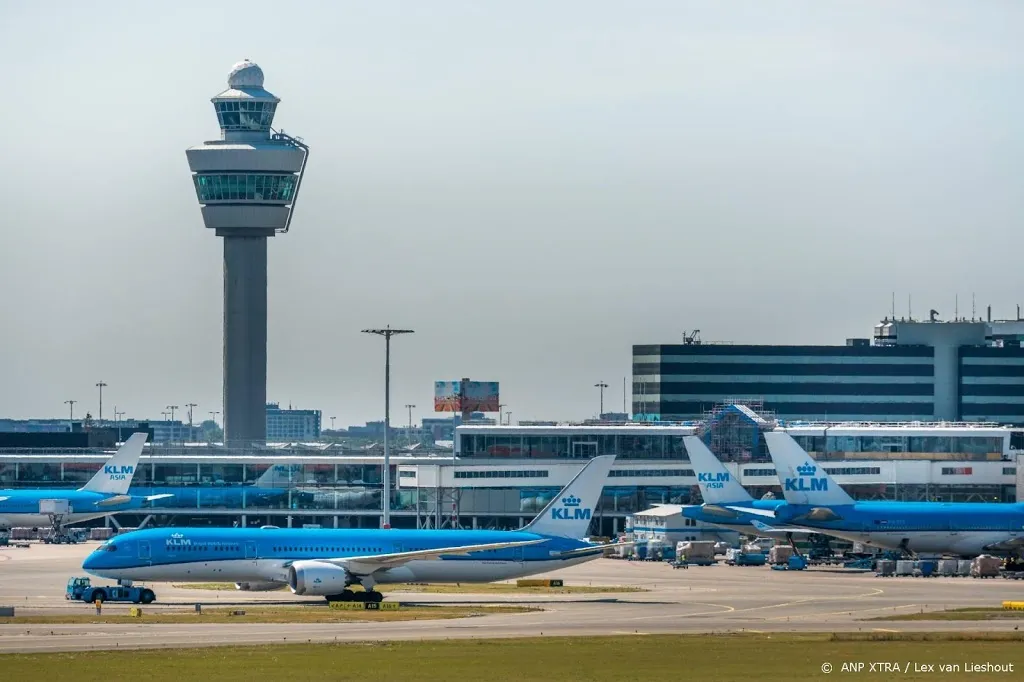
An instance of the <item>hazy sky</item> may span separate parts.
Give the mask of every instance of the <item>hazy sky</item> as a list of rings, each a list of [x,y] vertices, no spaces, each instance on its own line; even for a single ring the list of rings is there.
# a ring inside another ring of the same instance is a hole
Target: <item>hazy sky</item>
[[[598,412],[597,380],[610,383],[605,406],[619,408],[634,343],[676,342],[684,329],[701,328],[704,339],[754,343],[842,343],[847,336],[867,336],[895,293],[900,315],[912,293],[914,313],[952,315],[955,295],[969,316],[972,295],[1006,317],[1024,300],[1024,191],[1024,4],[1012,1],[602,2],[413,2],[32,2],[0,0],[2,225],[0,229],[0,416],[62,416],[69,398],[96,414],[96,381],[105,380],[104,413],[157,418],[167,404],[199,403],[198,413],[221,409],[222,245],[202,224],[184,148],[219,135],[212,104],[233,63],[247,57],[262,65],[268,90],[282,98],[275,123],[313,147],[291,233],[270,242],[268,399],[321,410],[347,426],[383,414],[383,342],[358,330],[388,324],[417,330],[393,344],[393,420],[431,415],[434,379],[498,380],[514,418],[585,418]]]

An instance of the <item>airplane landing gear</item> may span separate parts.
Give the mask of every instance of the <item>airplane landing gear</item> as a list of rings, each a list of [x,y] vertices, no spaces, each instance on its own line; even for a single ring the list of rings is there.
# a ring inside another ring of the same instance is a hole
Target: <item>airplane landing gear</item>
[[[379,592],[375,591],[357,592],[346,589],[342,593],[335,595],[328,595],[325,597],[328,602],[369,602],[378,603],[383,600],[383,595]]]

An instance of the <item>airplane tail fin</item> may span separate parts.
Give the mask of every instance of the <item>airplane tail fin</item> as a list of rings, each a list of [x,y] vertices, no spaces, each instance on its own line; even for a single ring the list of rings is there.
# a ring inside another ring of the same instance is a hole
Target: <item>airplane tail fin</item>
[[[286,464],[275,464],[270,465],[267,469],[254,483],[254,487],[267,489],[272,488],[288,488],[291,484],[292,475],[301,471],[301,466]]]
[[[138,465],[143,448],[148,437],[147,433],[133,433],[121,446],[118,450],[80,490],[84,491],[122,495],[127,493]]]
[[[591,459],[560,493],[554,497],[534,519],[521,530],[525,531],[550,536],[576,539],[586,537],[593,514],[596,509],[615,457],[614,455],[604,455]]]
[[[775,465],[782,487],[786,502],[795,505],[822,506],[853,505],[854,501],[807,453],[788,433],[781,431],[771,431],[764,434],[769,453]]]
[[[694,471],[698,479],[698,483],[704,502],[708,504],[719,504],[745,502],[753,501],[752,497],[728,471],[724,465],[710,450],[698,436],[684,436],[684,442]]]

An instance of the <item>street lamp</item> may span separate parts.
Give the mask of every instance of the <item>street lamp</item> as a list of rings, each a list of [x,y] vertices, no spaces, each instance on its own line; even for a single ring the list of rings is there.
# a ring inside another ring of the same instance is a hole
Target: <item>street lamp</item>
[[[604,414],[603,405],[603,394],[604,390],[609,385],[602,381],[594,385],[594,386],[599,388],[600,394],[600,407],[599,418]]]
[[[73,422],[73,408],[74,404],[79,401],[73,400],[67,400],[63,403],[69,404],[70,408],[69,417],[69,428],[72,428],[70,422]]]
[[[210,411],[207,413],[211,415],[211,419],[215,424],[216,426],[216,416],[221,412],[217,411]]]
[[[412,334],[414,330],[400,329],[393,329],[389,326],[383,329],[365,329],[361,332],[381,336],[385,339],[386,354],[385,367],[385,408],[384,441],[383,486],[384,492],[382,510],[383,517],[382,522],[383,528],[390,529],[390,452],[389,447],[390,411],[390,341],[392,336],[402,334]]]
[[[98,420],[102,423],[102,407],[103,403],[102,400],[102,396],[103,388],[109,385],[102,381],[99,382],[94,385],[99,388],[99,405]]]

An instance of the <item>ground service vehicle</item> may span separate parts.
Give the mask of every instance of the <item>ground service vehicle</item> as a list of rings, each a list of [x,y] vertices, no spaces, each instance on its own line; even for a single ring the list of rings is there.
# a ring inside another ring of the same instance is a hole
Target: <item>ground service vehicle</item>
[[[69,579],[66,590],[65,598],[69,600],[80,600],[87,603],[102,602],[129,602],[147,604],[155,602],[155,594],[150,588],[138,587],[127,584],[92,586],[89,577],[78,577]]]

